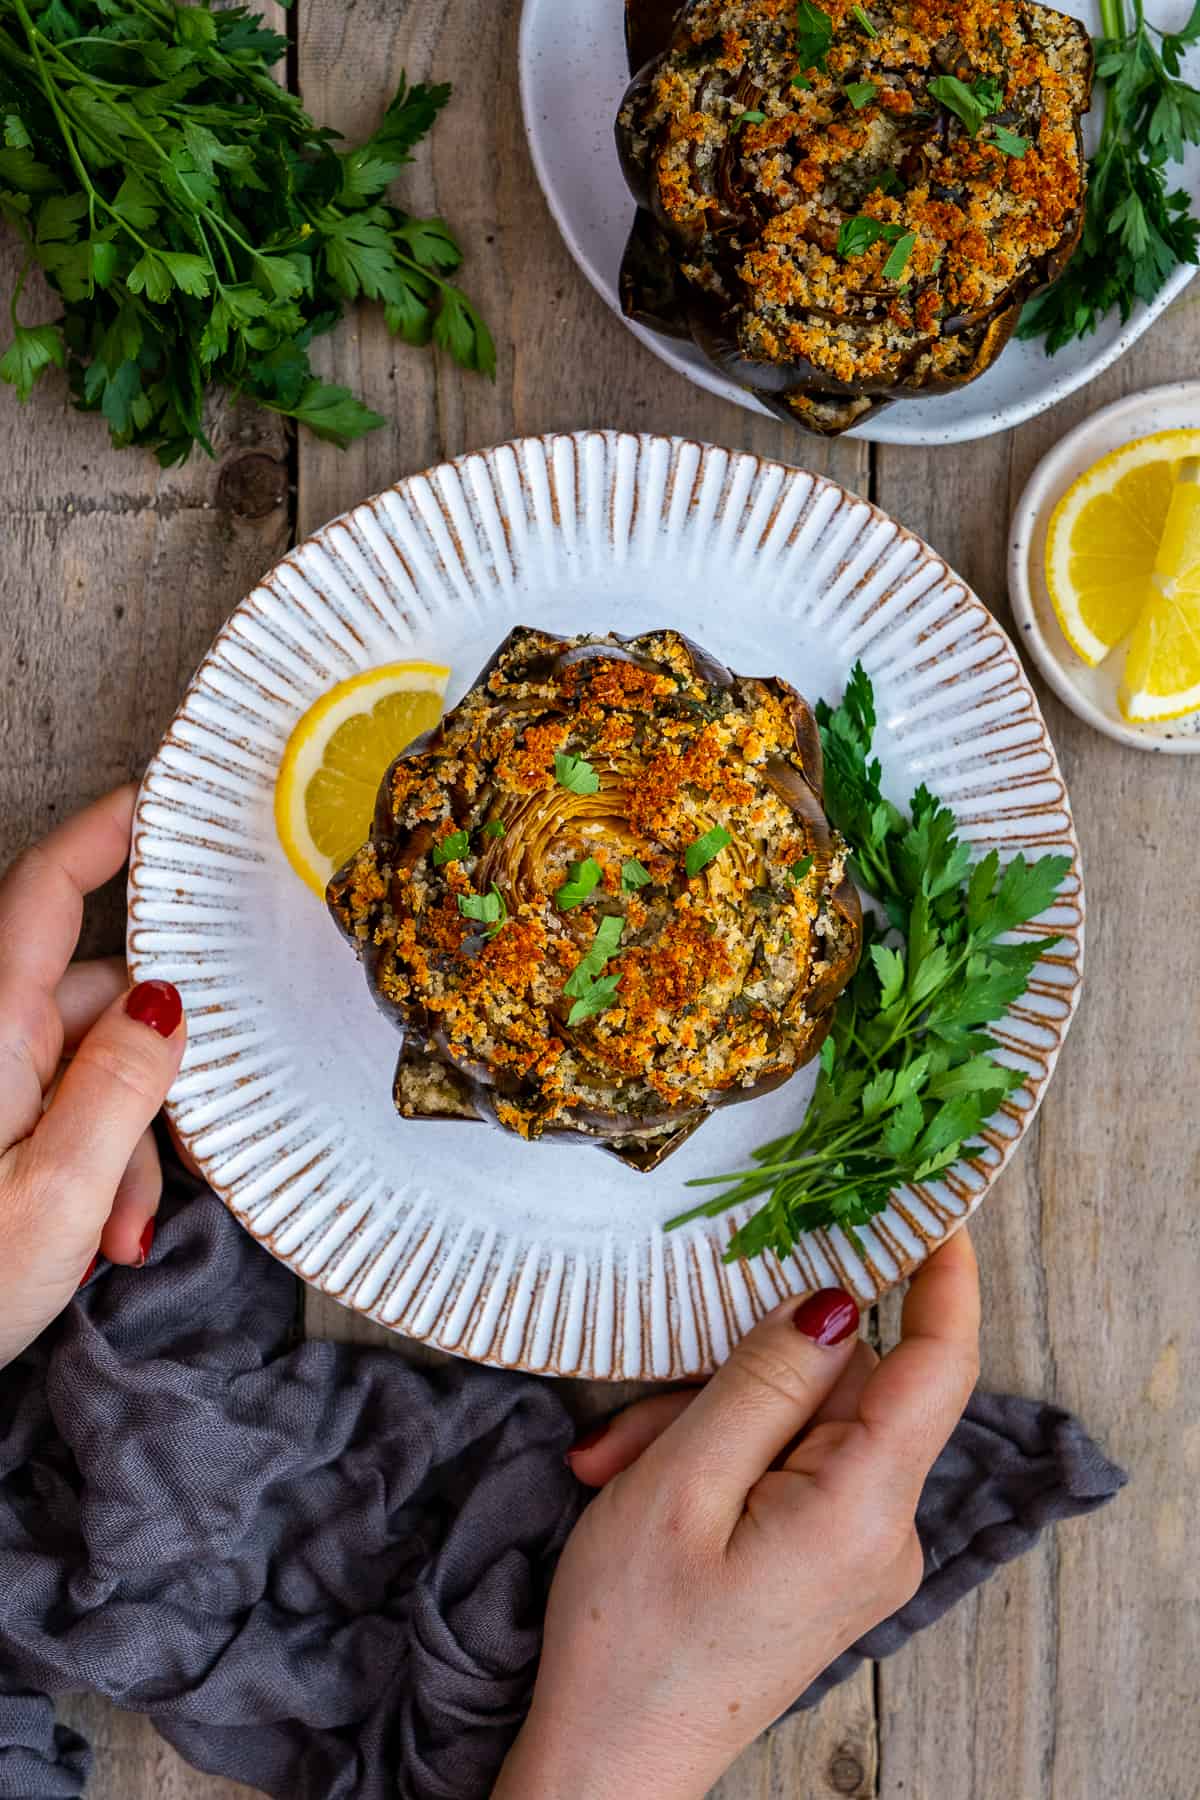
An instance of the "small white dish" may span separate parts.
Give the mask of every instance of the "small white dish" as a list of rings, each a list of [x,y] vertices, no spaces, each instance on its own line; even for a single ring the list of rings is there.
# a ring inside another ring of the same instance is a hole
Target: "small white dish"
[[[607,304],[622,317],[617,277],[636,208],[620,169],[613,124],[629,77],[624,35],[624,0],[523,0],[518,56],[522,113],[533,166],[553,217],[574,260]],[[1039,343],[1012,341],[985,375],[953,393],[896,404],[846,435],[875,442],[927,446],[974,440],[1013,427],[1041,413],[1101,373],[1136,342],[1194,275],[1191,266],[1178,266],[1149,305],[1138,305],[1126,323],[1114,311],[1093,332],[1048,359]],[[626,320],[631,332],[649,350],[695,384],[750,411],[771,417],[750,392],[721,375],[693,344],[666,338]],[[1200,212],[1200,146],[1188,146],[1183,162],[1169,165],[1170,186],[1186,191]],[[1094,35],[1102,30],[1098,0],[1056,0],[1062,10],[1083,20]],[[1098,139],[1103,107],[1097,104],[1085,122],[1085,142],[1090,150]],[[1182,68],[1187,81],[1200,81],[1200,49],[1190,50]],[[1182,0],[1170,0],[1163,23],[1183,20]]]
[[[1009,587],[1018,643],[1028,651],[1059,698],[1084,721],[1114,739],[1138,749],[1179,754],[1200,754],[1200,714],[1155,724],[1131,725],[1122,718],[1116,698],[1124,657],[1120,646],[1097,668],[1090,668],[1072,649],[1058,624],[1045,579],[1045,540],[1055,506],[1072,483],[1101,457],[1136,439],[1169,429],[1200,429],[1200,380],[1170,384],[1125,397],[1098,412],[1061,440],[1037,465],[1017,506],[1011,525],[1008,564]]]

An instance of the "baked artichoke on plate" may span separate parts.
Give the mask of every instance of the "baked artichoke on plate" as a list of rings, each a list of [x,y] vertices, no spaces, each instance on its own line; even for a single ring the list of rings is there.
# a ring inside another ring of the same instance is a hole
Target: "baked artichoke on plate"
[[[600,1142],[637,1170],[654,1167],[721,1103],[752,1098],[784,1082],[816,1054],[861,948],[858,894],[845,875],[845,847],[824,818],[820,740],[808,706],[784,680],[737,677],[675,631],[565,639],[523,627],[510,635],[460,704],[394,762],[381,787],[370,839],[328,885],[331,913],[359,950],[374,997],[406,1032],[393,1087],[397,1109],[408,1118],[489,1118],[526,1138],[566,1133]]]
[[[893,401],[949,392],[987,371],[1011,336],[1024,303],[1060,275],[1082,231],[1087,173],[1080,123],[1089,106],[1094,57],[1082,23],[1031,0],[693,0],[676,8],[658,0],[627,0],[627,37],[637,74],[620,107],[616,140],[638,211],[621,273],[622,304],[629,317],[665,334],[692,338],[712,363],[779,415],[821,434],[840,433]]]

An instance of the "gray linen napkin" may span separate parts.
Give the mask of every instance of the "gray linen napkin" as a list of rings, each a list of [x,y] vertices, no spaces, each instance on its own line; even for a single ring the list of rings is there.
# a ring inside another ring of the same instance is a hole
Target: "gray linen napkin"
[[[556,1558],[586,1498],[563,1464],[574,1426],[553,1385],[467,1365],[414,1371],[390,1353],[293,1340],[297,1286],[204,1187],[174,1170],[148,1267],[137,1272],[102,1267],[71,1307],[0,1379],[0,1800],[46,1800],[82,1795],[91,1759],[85,1742],[54,1720],[53,1695],[88,1689],[151,1717],[159,1732],[196,1766],[294,1800],[483,1800],[523,1714],[535,1674],[544,1601]],[[919,1515],[927,1578],[915,1600],[839,1659],[798,1702],[809,1706],[867,1656],[887,1655],[1033,1541],[1046,1523],[1094,1509],[1125,1481],[1067,1414],[1025,1399],[977,1395],[927,1485]]]

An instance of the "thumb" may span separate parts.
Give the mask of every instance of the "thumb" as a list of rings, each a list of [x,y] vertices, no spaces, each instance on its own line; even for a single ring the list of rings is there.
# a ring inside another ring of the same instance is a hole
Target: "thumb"
[[[730,1533],[741,1516],[747,1494],[810,1421],[854,1357],[859,1319],[858,1307],[851,1295],[838,1287],[819,1291],[798,1304],[794,1299],[775,1309],[751,1330],[692,1403],[642,1458],[642,1467],[660,1462],[677,1480],[681,1472]]]
[[[71,1267],[84,1265],[96,1246],[118,1188],[141,1137],[161,1107],[180,1065],[186,1039],[181,998],[171,983],[150,980],[135,987],[108,1008],[81,1040],[45,1112],[21,1150],[22,1172],[36,1200],[43,1236],[60,1246]]]

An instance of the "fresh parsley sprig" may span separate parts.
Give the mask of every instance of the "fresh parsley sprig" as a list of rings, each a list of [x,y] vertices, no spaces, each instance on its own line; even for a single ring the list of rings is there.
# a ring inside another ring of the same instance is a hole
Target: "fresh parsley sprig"
[[[972,867],[969,847],[958,840],[953,813],[921,785],[906,816],[881,792],[881,762],[871,753],[876,722],[872,684],[857,664],[838,708],[817,707],[826,768],[825,810],[852,847],[851,869],[856,881],[883,905],[886,926],[867,916],[860,969],[837,1004],[832,1029],[822,1048],[816,1090],[801,1126],[753,1153],[753,1168],[690,1183],[722,1189],[714,1198],[672,1220],[667,1229],[757,1199],[763,1205],[733,1234],[725,1254],[727,1262],[770,1250],[785,1257],[805,1231],[839,1225],[851,1232],[885,1208],[893,1191],[907,1184],[935,1179],[976,1148],[972,1141],[1001,1102],[1023,1084],[1021,1072],[996,1060],[996,1045],[984,1028],[1001,1017],[1026,989],[1036,963],[1058,939],[1044,935],[1001,941],[1046,910],[1070,868],[1069,857],[1048,855],[1029,865],[1020,854],[1002,869],[994,849]]]
[[[1200,261],[1200,226],[1187,191],[1168,189],[1167,164],[1181,160],[1187,144],[1200,144],[1200,90],[1180,78],[1184,52],[1200,43],[1200,0],[1180,30],[1162,34],[1146,20],[1143,0],[1133,0],[1133,29],[1124,0],[1099,0],[1104,37],[1097,42],[1097,74],[1108,90],[1100,145],[1091,160],[1082,238],[1062,277],[1027,309],[1019,328],[1021,338],[1043,338],[1048,355],[1091,333],[1111,310],[1127,321],[1137,301],[1151,302],[1176,265]]]
[[[11,297],[12,339],[0,360],[0,374],[25,400],[48,367],[67,368],[75,406],[103,414],[115,444],[151,446],[165,466],[184,461],[195,443],[212,453],[202,422],[206,393],[219,387],[242,393],[341,445],[384,423],[349,390],[319,381],[310,364],[310,346],[359,298],[383,302],[388,327],[413,345],[432,341],[468,368],[492,374],[495,348],[475,307],[450,278],[462,256],[444,221],[413,216],[387,201],[385,194],[450,96],[449,87],[402,84],[376,132],[356,150],[336,150],[337,133],[316,125],[270,72],[288,44],[244,6],[173,5],[172,0],[0,0],[0,215],[25,241],[26,264]],[[37,265],[64,302],[59,321],[30,326],[18,317],[24,280]]]

